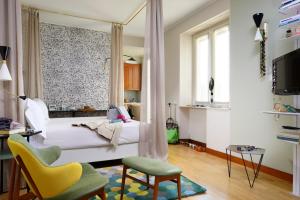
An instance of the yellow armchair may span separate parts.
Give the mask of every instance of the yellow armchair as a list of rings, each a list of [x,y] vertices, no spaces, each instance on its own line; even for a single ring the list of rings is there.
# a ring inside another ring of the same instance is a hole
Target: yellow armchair
[[[41,199],[49,199],[53,200],[64,199],[68,199],[68,200],[85,198],[90,195],[91,196],[98,194],[105,200],[104,187],[109,180],[98,173],[88,164],[72,163],[59,166],[50,166],[50,164],[56,160],[60,154],[60,150],[56,147],[52,147],[52,149],[45,150],[41,150],[31,147],[27,141],[21,136],[16,134],[9,137],[8,141],[8,145],[18,165],[20,166],[25,179],[34,195]],[[86,184],[86,182],[90,182],[92,184]]]

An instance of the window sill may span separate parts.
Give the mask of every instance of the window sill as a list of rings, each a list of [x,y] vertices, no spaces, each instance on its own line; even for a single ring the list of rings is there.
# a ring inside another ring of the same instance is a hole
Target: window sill
[[[184,106],[180,106],[180,108],[193,109],[202,109],[206,110],[210,109],[215,110],[230,110],[232,109],[228,106],[221,106],[217,105],[207,106],[191,105],[182,105]]]

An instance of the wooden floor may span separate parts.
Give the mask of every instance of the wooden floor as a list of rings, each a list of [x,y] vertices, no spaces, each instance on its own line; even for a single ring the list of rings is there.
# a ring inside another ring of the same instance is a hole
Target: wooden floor
[[[233,163],[232,168],[232,175],[229,180],[228,175],[226,160],[219,158],[203,152],[197,152],[187,147],[180,145],[169,146],[169,161],[174,164],[181,167],[183,170],[183,175],[206,188],[207,190],[206,194],[200,195],[193,197],[186,198],[186,200],[236,200],[277,200],[300,199],[291,194],[292,184],[288,182],[263,173],[260,173],[258,178],[255,183],[254,188],[250,189],[244,169],[244,167]]]
[[[260,173],[253,189],[250,189],[243,166],[232,163],[232,176],[229,180],[228,176],[226,160],[224,160],[203,152],[197,152],[187,147],[180,145],[171,145],[169,148],[169,161],[183,169],[183,175],[203,186],[208,190],[205,194],[187,198],[184,200],[250,200],[286,200],[295,199],[300,200],[300,198],[296,198],[291,194],[292,184],[264,173]],[[4,195],[0,196],[0,200],[8,199],[5,193]]]

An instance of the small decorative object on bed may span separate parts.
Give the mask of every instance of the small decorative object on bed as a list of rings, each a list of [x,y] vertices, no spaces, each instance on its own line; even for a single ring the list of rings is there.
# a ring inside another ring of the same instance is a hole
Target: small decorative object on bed
[[[107,116],[108,120],[110,120],[111,123],[118,122],[120,122],[120,120],[124,122],[130,122],[128,121],[132,118],[131,117],[128,112],[124,106],[121,106],[117,107],[113,105],[110,105],[110,106],[107,112]]]
[[[107,111],[107,119],[111,121],[119,119],[118,118],[118,116],[120,113],[117,107],[113,105],[110,105]]]
[[[128,112],[124,106],[119,106],[118,109],[120,113],[120,114],[124,116],[124,120],[128,120],[132,118],[131,117]]]

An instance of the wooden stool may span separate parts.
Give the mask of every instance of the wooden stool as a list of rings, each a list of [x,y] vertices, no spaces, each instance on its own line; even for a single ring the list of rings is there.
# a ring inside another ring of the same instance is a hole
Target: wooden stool
[[[121,192],[121,200],[123,199],[123,197],[125,186],[125,181],[126,177],[129,178],[146,186],[153,189],[153,200],[157,200],[159,189],[159,183],[165,181],[171,181],[177,183],[178,197],[179,200],[181,199],[181,186],[180,179],[182,171],[181,169],[175,166],[165,162],[158,160],[142,157],[127,157],[129,158],[124,158],[122,161],[124,166],[123,169],[122,183]],[[130,168],[136,170],[147,175],[147,182],[138,179],[127,174],[127,169],[129,169]],[[154,185],[149,184],[149,176],[154,176],[155,178]]]

